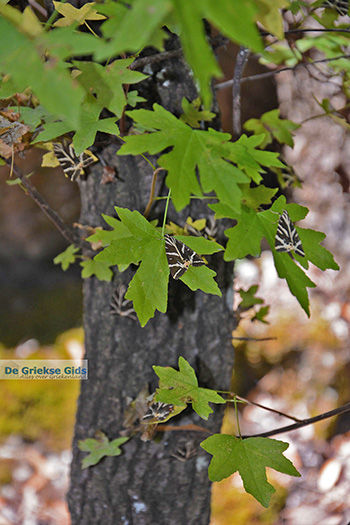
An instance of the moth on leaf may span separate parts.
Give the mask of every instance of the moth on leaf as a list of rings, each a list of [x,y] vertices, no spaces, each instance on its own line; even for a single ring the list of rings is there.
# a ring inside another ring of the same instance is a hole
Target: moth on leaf
[[[78,156],[75,152],[73,145],[71,144],[53,143],[53,147],[55,155],[66,176],[72,181],[76,180],[78,178],[84,174],[84,169],[90,165],[98,161],[98,159],[91,151],[87,150],[83,152]]]
[[[180,241],[167,234],[165,236],[165,247],[168,263],[172,277],[176,280],[180,278],[188,269],[191,266],[201,266],[205,264],[205,262],[197,253]]]
[[[297,254],[303,257],[305,256],[301,241],[294,225],[289,216],[287,211],[284,210],[279,220],[276,234],[275,239],[275,247],[276,251],[281,252],[289,252],[293,251]]]
[[[154,401],[148,405],[148,409],[146,413],[142,418],[142,422],[160,422],[166,420],[170,414],[174,411],[174,405],[170,404]]]

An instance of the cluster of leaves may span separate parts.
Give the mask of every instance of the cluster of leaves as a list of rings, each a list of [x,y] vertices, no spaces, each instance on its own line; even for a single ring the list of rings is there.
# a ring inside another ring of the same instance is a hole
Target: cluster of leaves
[[[343,57],[348,45],[346,33],[297,38],[291,47],[288,42],[281,44],[284,35],[281,8],[289,7],[294,14],[311,13],[308,2],[280,0],[224,0],[214,3],[209,0],[130,0],[127,4],[108,0],[103,3],[89,3],[78,9],[69,4],[54,2],[56,11],[43,25],[29,6],[22,12],[0,1],[0,99],[7,99],[10,111],[16,112],[24,128],[19,134],[19,125],[9,120],[1,127],[3,157],[7,158],[28,145],[21,137],[30,129],[33,144],[45,143],[68,133],[73,134],[73,144],[77,155],[94,144],[97,131],[119,136],[118,121],[127,108],[145,100],[129,86],[146,80],[148,76],[135,70],[135,58],[143,48],[151,46],[162,51],[168,34],[164,27],[179,36],[184,54],[197,80],[204,108],[197,101],[183,101],[183,114],[178,118],[156,104],[152,110],[135,110],[126,112],[139,134],[125,137],[119,155],[159,154],[158,165],[167,171],[166,181],[176,210],[183,210],[193,196],[200,199],[207,194],[214,196],[209,207],[218,219],[233,219],[237,224],[225,231],[228,241],[225,249],[214,241],[201,237],[175,236],[199,254],[211,254],[224,250],[224,261],[260,255],[262,239],[266,239],[272,251],[278,275],[283,278],[308,315],[309,311],[307,288],[316,286],[305,273],[310,262],[322,269],[339,269],[331,254],[319,244],[326,237],[320,232],[297,228],[306,256],[302,258],[274,251],[274,242],[279,214],[286,208],[293,222],[305,218],[307,209],[295,204],[287,204],[284,197],[277,198],[269,210],[261,211],[262,205],[270,205],[277,191],[262,185],[262,173],[268,168],[280,173],[286,168],[275,153],[262,150],[274,140],[293,147],[292,133],[299,125],[281,118],[277,110],[268,112],[259,119],[251,119],[244,127],[252,136],[243,135],[233,143],[229,134],[201,128],[200,122],[210,122],[214,115],[210,111],[212,78],[222,75],[206,36],[204,18],[225,37],[262,54],[266,62],[294,67],[305,59],[311,48],[319,50],[331,63],[334,72],[342,72],[342,91],[349,94],[350,62]],[[164,246],[164,229],[146,220],[139,212],[117,207],[118,218],[103,215],[109,229],[97,231],[87,240],[104,248],[91,260],[82,260],[82,277],[94,275],[103,280],[112,280],[114,265],[122,272],[131,265],[138,265],[125,297],[131,301],[143,327],[156,311],[166,312],[169,271]],[[234,436],[216,434],[205,440],[201,446],[213,456],[209,469],[209,479],[220,480],[238,470],[248,491],[264,505],[268,504],[273,489],[266,480],[265,466],[294,475],[299,475],[282,453],[287,447],[286,443],[260,438],[239,439]],[[161,382],[155,399],[181,408],[189,402],[200,417],[206,420],[212,411],[208,403],[225,403],[225,399],[213,390],[199,387],[194,371],[184,359],[179,358],[179,371],[166,367],[153,367]],[[80,442],[80,449],[90,453],[84,460],[83,467],[94,465],[105,455],[120,455],[120,447],[128,438],[118,438],[110,442],[105,435]],[[180,278],[190,289],[220,295],[220,291],[214,279],[215,273],[206,266],[191,268]],[[338,13],[327,8],[320,17],[316,11],[310,14],[324,27],[336,28]],[[54,259],[65,270],[78,256],[78,248],[71,246]],[[256,287],[241,293],[241,311],[262,302],[255,297]],[[279,40],[265,50],[256,22]],[[321,101],[320,109],[344,125],[345,120],[333,111],[329,101]],[[256,315],[263,322],[267,307],[262,307]],[[82,24],[91,34],[77,30]],[[108,110],[110,117],[102,118],[103,110]],[[91,26],[95,22],[98,26],[98,35]]]
[[[208,471],[210,481],[220,481],[238,471],[242,479],[246,491],[252,495],[265,507],[269,506],[270,497],[275,490],[268,482],[266,476],[266,466],[283,473],[294,476],[300,475],[293,465],[282,453],[290,446],[285,442],[264,438],[250,438],[244,439],[227,434],[214,434],[201,442],[201,447],[213,456]],[[159,387],[156,392],[155,400],[181,407],[191,403],[193,410],[205,421],[213,411],[208,403],[223,404],[227,401],[214,390],[200,387],[194,370],[183,357],[179,357],[178,365],[179,370],[169,367],[153,366],[154,370],[159,378]],[[94,465],[105,456],[115,456],[121,453],[120,445],[127,441],[128,437],[121,437],[109,442],[107,437],[102,434],[96,439],[89,438],[79,443],[79,448],[83,451],[90,453],[82,460],[82,468]],[[174,417],[180,411],[175,411],[169,417]]]
[[[242,300],[239,304],[237,310],[237,315],[241,315],[241,312],[245,312],[251,309],[256,305],[264,303],[263,299],[255,296],[258,289],[258,285],[253,285],[246,291],[239,289],[238,292]],[[269,312],[269,305],[265,305],[260,308],[256,311],[250,321],[261,321],[259,322],[268,323],[265,319]]]
[[[18,105],[19,118],[35,133],[34,144],[49,141],[69,132],[73,132],[73,144],[78,154],[93,144],[97,131],[119,135],[117,121],[123,113],[127,104],[133,105],[141,100],[136,91],[124,90],[123,86],[142,82],[148,76],[132,69],[134,57],[110,59],[126,52],[135,53],[148,44],[162,50],[166,36],[164,24],[179,35],[185,55],[197,78],[205,105],[210,103],[210,80],[220,73],[204,34],[203,17],[218,27],[225,36],[257,51],[262,51],[262,42],[255,25],[256,20],[280,39],[283,35],[280,7],[287,7],[287,1],[245,0],[236,7],[228,0],[216,7],[209,1],[139,0],[131,1],[131,9],[109,0],[103,4],[88,3],[80,9],[56,2],[54,7],[61,16],[55,23],[53,17],[44,27],[29,7],[21,13],[8,5],[0,6],[0,71],[3,75],[0,91],[0,98],[8,98],[29,88],[39,103]],[[214,116],[207,109],[201,110],[198,99],[191,104],[183,100],[184,113],[178,118],[155,103],[152,110],[133,110],[126,113],[140,133],[126,137],[118,155],[159,154],[158,165],[167,171],[166,181],[175,209],[182,210],[194,195],[200,199],[205,193],[216,196],[217,202],[209,205],[218,219],[229,218],[237,221],[237,225],[225,231],[229,240],[223,257],[227,261],[251,255],[259,257],[263,236],[272,248],[279,277],[287,279],[289,288],[308,314],[309,308],[306,288],[315,285],[289,255],[274,252],[273,241],[279,212],[287,208],[293,221],[305,217],[306,210],[295,205],[286,206],[282,198],[276,201],[270,211],[258,211],[262,205],[270,204],[277,190],[262,186],[262,174],[267,168],[282,171],[286,168],[275,153],[263,150],[273,139],[293,147],[292,133],[298,126],[290,121],[281,119],[277,110],[270,111],[259,119],[251,119],[245,126],[252,136],[243,135],[233,143],[229,134],[216,131],[199,129],[199,122],[208,121]],[[89,239],[93,242],[99,241],[106,248],[92,260],[82,261],[83,277],[95,276],[109,281],[112,277],[111,267],[117,265],[121,272],[131,264],[140,265],[128,289],[127,298],[132,300],[142,326],[158,311],[165,312],[167,304],[168,271],[162,237],[158,229],[137,213],[119,210],[120,221],[112,217],[104,217],[112,231],[97,232]],[[309,261],[323,269],[337,267],[330,254],[319,245],[324,234],[298,228],[307,257],[297,262],[306,269]],[[296,47],[301,55],[313,45],[332,59],[346,46],[346,36],[340,35],[298,39]],[[220,294],[210,269],[204,266],[190,269],[181,279],[193,290],[200,289],[208,293]],[[211,254],[223,248],[213,241],[186,238],[184,242],[201,254]],[[65,269],[77,256],[75,248],[71,247],[55,259]],[[270,61],[282,61],[275,45],[263,55]],[[100,36],[96,35],[89,25],[96,20],[100,25]],[[81,24],[92,30],[93,35],[76,31]],[[100,118],[103,109],[107,109],[114,117]],[[143,32],[133,30],[142,19]],[[302,7],[300,2],[293,6],[294,11]],[[47,30],[54,21],[54,31]],[[76,60],[76,56],[89,58],[85,60]]]

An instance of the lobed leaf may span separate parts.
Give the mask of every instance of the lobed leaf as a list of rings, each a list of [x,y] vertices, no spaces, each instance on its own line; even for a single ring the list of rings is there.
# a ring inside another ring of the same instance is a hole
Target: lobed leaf
[[[222,404],[226,401],[215,391],[210,389],[198,387],[198,381],[194,370],[186,360],[180,356],[178,361],[179,371],[169,367],[152,366],[160,380],[155,399],[158,401],[181,406],[188,402],[192,403],[192,407],[201,418],[207,419],[213,411],[208,404],[209,402]]]
[[[246,491],[255,497],[264,507],[268,507],[272,493],[276,490],[268,483],[266,476],[266,467],[272,468],[280,472],[294,476],[301,476],[291,462],[282,453],[288,448],[289,444],[284,442],[266,438],[255,438],[239,439],[234,436],[222,434],[215,434],[202,442],[201,447],[209,453],[213,455],[208,471],[209,477],[211,481],[219,481],[232,475],[234,472],[238,471],[242,479]]]

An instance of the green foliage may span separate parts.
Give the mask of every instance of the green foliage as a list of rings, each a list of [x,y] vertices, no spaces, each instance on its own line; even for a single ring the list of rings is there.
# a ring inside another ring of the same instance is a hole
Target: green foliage
[[[279,109],[275,110],[272,110],[266,113],[259,119],[250,119],[244,124],[244,128],[256,135],[264,134],[266,139],[259,145],[263,148],[272,142],[274,138],[280,143],[293,147],[294,145],[292,134],[292,132],[301,126],[287,119],[281,119],[279,113]]]
[[[202,121],[208,122],[214,118],[216,114],[206,110],[200,110],[201,102],[200,97],[190,102],[185,98],[183,98],[182,103],[182,108],[184,112],[180,117],[180,121],[181,120],[193,128],[199,128]]]
[[[113,229],[108,231],[98,230],[86,240],[93,242],[101,242],[105,247],[93,260],[84,263],[83,277],[87,277],[98,271],[105,276],[103,280],[110,280],[111,274],[110,266],[118,266],[120,271],[124,271],[130,264],[140,264],[130,284],[125,297],[132,301],[141,325],[143,327],[154,314],[156,309],[165,313],[167,306],[167,294],[169,274],[169,269],[165,252],[164,243],[160,229],[151,224],[138,212],[116,207],[120,220],[104,215],[105,220]],[[207,293],[222,295],[214,279],[215,272],[206,267],[190,267],[181,279],[193,290],[201,289]],[[187,245],[203,254],[214,253],[223,249],[218,243],[201,238],[186,237],[181,237]]]
[[[13,24],[3,17],[0,17],[0,72],[10,75],[16,87],[16,91],[21,92],[30,87],[45,108],[57,118],[61,118],[74,127],[79,124],[80,108],[84,95],[84,90],[73,82],[65,66],[57,63],[54,68],[45,67],[35,43],[29,38],[18,30]]]
[[[62,270],[65,271],[69,268],[68,267],[76,261],[76,255],[75,255],[79,250],[79,248],[78,248],[73,245],[69,245],[68,248],[56,256],[53,260],[54,264],[61,264]]]
[[[242,212],[237,225],[226,230],[225,233],[229,239],[225,250],[224,259],[228,261],[238,258],[243,258],[248,255],[259,256],[261,251],[261,242],[264,236],[271,247],[277,272],[280,278],[285,278],[291,292],[297,299],[304,310],[309,316],[309,302],[306,288],[316,286],[303,271],[287,253],[275,252],[274,241],[279,215],[286,208],[293,222],[304,218],[307,212],[306,208],[293,204],[287,205],[284,197],[280,196],[269,210],[256,213],[251,209],[242,206]],[[326,249],[319,244],[324,238],[322,233],[296,227],[304,248],[305,258],[295,256],[298,262],[308,269],[308,260],[322,270],[330,268],[335,270],[339,269],[332,256]]]
[[[79,440],[78,445],[79,449],[84,452],[90,452],[87,456],[83,458],[82,463],[82,469],[87,468],[96,464],[105,456],[118,456],[123,452],[119,447],[129,440],[129,437],[120,437],[113,440],[109,441],[107,437],[103,432],[99,431],[97,439],[92,438],[88,438],[84,440]]]
[[[233,436],[224,434],[216,434],[211,436],[201,443],[201,447],[213,456],[208,470],[210,481],[219,481],[229,476],[238,471],[242,479],[246,491],[251,494],[266,508],[269,504],[270,498],[275,489],[267,482],[266,473],[266,467],[272,468],[280,472],[294,476],[301,476],[289,460],[283,456],[283,452],[288,448],[289,444],[284,442],[266,438],[255,438],[239,439]]]
[[[284,197],[275,198],[277,188],[267,188],[262,183],[265,169],[275,171],[281,181],[288,168],[279,159],[277,154],[264,149],[274,140],[293,148],[293,133],[299,125],[282,118],[276,108],[257,119],[250,119],[244,126],[251,136],[242,135],[234,143],[230,134],[204,128],[204,124],[216,118],[210,110],[213,78],[222,75],[211,46],[206,24],[210,24],[220,34],[262,56],[265,63],[292,66],[310,61],[310,50],[315,49],[326,58],[332,71],[341,74],[343,93],[349,94],[350,66],[347,58],[348,34],[326,33],[318,37],[299,34],[292,47],[284,38],[281,9],[289,8],[287,0],[220,0],[131,0],[127,3],[107,0],[103,3],[89,3],[78,9],[68,3],[55,2],[56,12],[44,26],[28,6],[23,13],[0,0],[0,95],[30,128],[34,143],[50,141],[71,132],[77,155],[92,145],[98,132],[119,137],[118,119],[124,116],[133,120],[131,129],[138,134],[125,136],[118,155],[157,155],[157,165],[167,171],[166,181],[175,209],[180,212],[194,198],[209,198],[217,219],[235,220],[235,225],[225,230],[228,241],[225,249],[213,240],[181,235],[175,236],[199,254],[211,254],[222,251],[225,262],[248,256],[259,257],[263,238],[269,243],[279,277],[285,279],[291,292],[309,316],[308,288],[316,286],[306,274],[310,262],[322,270],[339,269],[331,254],[320,244],[325,237],[323,233],[296,226],[306,257],[277,252],[274,247],[276,230],[280,214],[286,209],[294,223],[306,217],[307,209],[295,204],[287,204]],[[95,257],[81,261],[82,277],[111,281],[116,266],[120,272],[137,265],[125,297],[132,301],[142,327],[158,312],[165,312],[167,307],[169,269],[164,246],[164,229],[149,221],[137,211],[116,207],[118,218],[103,215],[109,229],[97,230],[88,240],[103,247]],[[183,113],[179,118],[155,103],[152,111],[144,109],[125,112],[127,105],[133,107],[146,100],[128,87],[146,80],[147,76],[134,70],[133,62],[145,48],[163,49],[170,31],[179,36],[185,58],[192,71],[202,99],[182,102]],[[214,435],[203,442],[202,447],[214,456],[208,469],[211,480],[219,480],[238,470],[248,491],[266,506],[274,489],[266,481],[265,466],[294,475],[299,475],[282,453],[287,447],[285,443],[261,438],[238,439],[233,436]],[[199,387],[194,369],[180,356],[178,370],[168,367],[153,367],[160,380],[156,400],[176,406],[170,417],[176,415],[189,403],[204,420],[213,412],[208,403],[226,403],[216,391]],[[120,446],[129,438],[117,438],[111,442],[101,433],[98,438],[80,441],[80,449],[90,453],[83,461],[83,468],[96,464],[104,456],[121,454]],[[216,272],[205,265],[198,267],[190,266],[180,279],[191,289],[220,296],[221,292],[214,278]],[[247,291],[240,290],[242,301],[238,309],[245,310],[263,302],[256,294],[258,288],[255,284]],[[336,28],[338,14],[329,8],[320,14],[312,12],[311,16],[326,28]],[[78,248],[70,246],[53,260],[65,270],[76,260]],[[325,98],[319,105],[326,116],[347,129],[349,125]],[[289,5],[292,12],[302,18],[311,6],[308,2],[294,1]],[[257,29],[257,22],[278,39],[266,48]],[[252,319],[264,323],[270,307],[262,305]],[[205,222],[204,218],[187,223],[204,234]],[[170,224],[166,230],[176,234],[186,232],[186,226]],[[99,35],[88,24],[97,21]],[[77,30],[82,24],[91,34]],[[7,181],[16,185],[20,179]]]
[[[99,108],[106,108],[120,117],[127,102],[123,88],[123,84],[134,84],[144,80],[147,76],[139,72],[128,69],[134,60],[133,58],[126,59],[116,60],[107,66],[103,66],[95,62],[81,61],[74,61],[73,63],[77,68],[77,80],[84,88],[88,92],[96,96]]]
[[[199,387],[197,378],[194,370],[183,357],[179,357],[179,371],[169,367],[152,366],[159,379],[159,387],[156,392],[156,400],[162,402],[180,406],[191,403],[194,411],[202,418],[206,420],[213,411],[208,402],[220,404],[225,403],[225,400],[213,390]]]
[[[95,259],[88,259],[81,262],[82,270],[82,278],[88,278],[94,275],[100,280],[107,281],[111,281],[113,274],[111,270],[106,265],[103,261],[99,261]]]
[[[196,173],[198,167],[202,187],[205,193],[215,191],[219,200],[230,205],[238,212],[240,208],[241,191],[238,184],[247,182],[251,179],[258,184],[262,178],[260,174],[263,170],[263,166],[282,166],[275,153],[255,149],[264,139],[263,135],[248,138],[243,135],[236,143],[229,142],[231,135],[211,130],[205,131],[193,129],[160,106],[155,104],[152,111],[146,110],[136,110],[127,112],[137,123],[150,132],[132,136],[125,137],[125,142],[117,154],[124,155],[146,153],[154,154],[172,146],[171,151],[160,156],[157,163],[168,171],[167,184],[171,190],[172,200],[177,210],[180,210],[190,202],[191,195],[203,195]]]
[[[244,289],[239,289],[238,292],[242,299],[242,300],[238,307],[242,311],[244,311],[249,309],[256,304],[261,304],[263,303],[263,299],[256,297],[255,295],[258,289],[258,285],[253,285],[246,291],[242,290]]]
[[[265,324],[268,324],[268,321],[265,320],[265,317],[269,314],[270,306],[268,305],[261,307],[255,314],[252,318],[252,321],[257,321],[261,322]]]

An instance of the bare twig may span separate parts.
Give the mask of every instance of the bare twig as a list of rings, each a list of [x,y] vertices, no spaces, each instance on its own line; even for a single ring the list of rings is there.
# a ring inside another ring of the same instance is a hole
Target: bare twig
[[[156,63],[170,59],[182,56],[183,53],[181,48],[175,50],[162,52],[163,53],[158,53],[137,59],[130,65],[130,69],[139,69],[147,65],[152,63]]]
[[[235,340],[250,341],[263,341],[276,340],[279,338],[275,337],[255,338],[251,337],[237,337],[233,336],[230,338]]]
[[[260,433],[258,434],[242,436],[243,438],[254,437],[267,437],[295,430],[328,418],[350,411],[350,402],[335,409],[319,415],[312,418],[301,420],[297,423],[282,427],[269,431]]]
[[[155,170],[154,170],[152,178],[151,189],[149,199],[144,212],[143,214],[145,218],[147,218],[149,214],[153,204],[154,200],[155,186],[157,178],[158,172],[162,170],[165,169],[160,167]]]
[[[285,35],[292,34],[300,33],[315,32],[323,32],[321,33],[328,32],[335,32],[350,33],[350,29],[338,28],[301,28],[299,29],[294,29],[288,30],[284,32]],[[260,32],[261,36],[267,36],[272,34],[268,32]]]
[[[334,416],[350,411],[350,401],[349,403],[330,411],[311,418],[306,419],[298,421],[297,423],[278,428],[270,431],[264,432],[258,434],[246,435],[242,435],[241,438],[246,439],[252,437],[267,437],[283,433],[290,431],[296,430],[303,427]],[[174,425],[160,425],[157,429],[157,431],[193,431],[207,433],[212,433],[207,429],[193,424],[176,426]],[[291,417],[284,414],[281,414],[287,417]],[[238,438],[239,436],[234,436]]]
[[[321,63],[325,63],[345,58],[350,58],[350,55],[338,55],[340,56],[330,58],[320,59],[311,62],[303,63],[299,63],[294,66],[286,67],[280,69],[241,78],[241,83],[258,80],[276,75],[282,72],[289,71],[293,71],[300,67],[308,68],[310,66]],[[215,85],[215,89],[219,90],[233,85],[234,80],[232,79]]]
[[[42,15],[46,18],[47,18],[48,14],[47,10],[42,6],[35,0],[28,0],[28,2],[31,6],[33,10],[34,9],[36,10]]]
[[[233,134],[238,137],[241,133],[241,103],[240,88],[242,76],[244,69],[250,53],[250,51],[248,48],[241,46],[237,55],[236,60],[232,82],[232,112]]]
[[[278,415],[285,417],[292,420],[296,422],[300,422],[302,421],[298,418],[285,413],[272,408],[253,401],[249,401],[249,400],[245,398],[235,394],[235,397],[240,400],[250,405],[253,405],[265,410],[275,413]]]
[[[55,226],[60,232],[65,239],[71,244],[81,244],[74,233],[73,229],[66,225],[56,211],[53,210],[33,185],[28,179],[17,167],[13,166],[13,172],[21,181],[22,186],[24,187],[29,196],[33,199],[43,212],[48,218]]]

